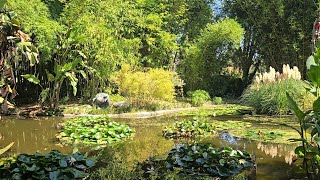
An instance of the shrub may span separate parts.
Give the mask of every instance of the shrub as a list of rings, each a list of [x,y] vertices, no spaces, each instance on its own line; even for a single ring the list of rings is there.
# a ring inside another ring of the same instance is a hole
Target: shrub
[[[194,106],[202,106],[206,101],[210,100],[210,96],[209,93],[203,90],[197,90],[191,93],[188,94],[191,94],[191,104]]]
[[[219,105],[223,103],[223,99],[220,97],[216,97],[216,95],[213,99],[213,103]]]
[[[59,140],[65,143],[74,144],[79,144],[81,143],[85,145],[104,145],[110,143],[117,142],[127,138],[134,134],[134,130],[126,125],[113,122],[107,117],[101,117],[97,118],[91,117],[81,117],[79,118],[75,118],[71,120],[67,121],[63,127],[63,130],[56,136]]]
[[[307,107],[311,106],[309,99],[312,98],[311,94],[307,93],[303,86],[304,82],[300,80],[287,79],[289,80],[284,80],[272,83],[266,83],[258,85],[258,86],[254,84],[249,87],[244,93],[241,98],[241,103],[255,108],[257,114],[267,114],[272,115],[287,114],[289,111],[288,105],[288,101],[286,97],[286,92],[289,92],[290,94],[294,94],[294,98],[298,100],[300,105]]]
[[[243,94],[241,98],[241,103],[250,106],[254,107],[258,114],[267,114],[272,115],[287,114],[289,111],[288,105],[288,101],[286,96],[286,92],[296,95],[293,97],[298,100],[298,104],[306,108],[311,107],[312,105],[310,100],[313,98],[311,94],[307,92],[304,87],[304,82],[300,80],[302,76],[296,66],[291,69],[289,65],[283,65],[282,73],[277,72],[270,66],[270,71],[262,74],[258,74],[255,79],[252,85],[247,88]]]
[[[92,168],[96,164],[95,160],[91,159],[87,159],[83,154],[77,153],[66,155],[62,154],[58,151],[52,151],[47,154],[41,154],[37,153],[33,155],[22,154],[18,155],[14,162],[5,163],[0,166],[0,176],[2,180],[9,179],[66,179],[64,180],[73,179],[82,179],[88,177],[87,171]]]
[[[114,80],[118,86],[120,93],[126,96],[128,96],[129,100],[133,106],[140,107],[145,107],[149,102],[157,100],[170,101],[174,100],[175,95],[174,78],[175,73],[174,72],[161,69],[151,69],[145,72],[143,71],[135,71],[128,65],[124,64],[121,69],[115,77]]]
[[[203,120],[192,119],[190,120],[182,120],[184,121],[174,123],[172,126],[166,127],[163,131],[163,136],[169,138],[181,138],[179,137],[186,138],[190,138],[198,136],[207,136],[212,134],[216,131],[214,131],[214,126],[211,124]]]

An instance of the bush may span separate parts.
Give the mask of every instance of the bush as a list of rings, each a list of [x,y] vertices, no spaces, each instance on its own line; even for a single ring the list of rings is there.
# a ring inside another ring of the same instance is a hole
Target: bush
[[[79,144],[81,143],[85,145],[104,145],[110,143],[117,142],[129,137],[134,133],[133,129],[126,125],[113,122],[107,117],[101,117],[97,118],[91,117],[82,117],[78,118],[75,118],[66,122],[64,126],[62,131],[56,136],[59,140],[65,143],[72,144]]]
[[[15,162],[11,161],[7,163],[3,163],[0,167],[0,176],[2,180],[9,179],[64,179],[66,180],[71,179],[82,179],[88,177],[87,171],[92,168],[96,164],[95,160],[91,159],[87,159],[83,154],[77,153],[66,155],[62,154],[58,151],[52,151],[47,154],[41,154],[37,153],[33,155],[21,154],[16,157]]]
[[[213,129],[215,129],[213,125],[208,123],[208,122],[201,120],[194,119],[190,120],[184,120],[180,122],[177,122],[171,126],[167,127],[163,130],[163,136],[169,138],[192,138],[198,136],[207,136],[212,134],[216,131]]]
[[[190,95],[191,93],[191,104],[194,106],[202,106],[206,101],[210,100],[210,96],[209,93],[203,90],[196,90],[196,91],[189,93],[191,92],[187,93]]]
[[[151,69],[145,72],[141,71],[134,71],[128,64],[124,64],[121,69],[115,77],[114,80],[118,86],[120,93],[128,97],[131,104],[136,107],[145,107],[149,102],[158,100],[169,101],[174,100],[175,96],[174,77],[175,73],[174,72],[161,69]]]
[[[242,96],[240,101],[241,103],[255,108],[257,114],[265,114],[274,115],[287,114],[289,111],[288,105],[288,101],[286,96],[286,92],[294,95],[294,100],[295,98],[300,106],[307,108],[312,106],[310,99],[313,99],[312,95],[307,92],[304,87],[304,82],[300,80],[287,79],[271,83],[252,84],[251,86],[246,89]]]
[[[213,103],[217,105],[219,105],[223,103],[223,99],[220,97],[214,97],[213,99]]]

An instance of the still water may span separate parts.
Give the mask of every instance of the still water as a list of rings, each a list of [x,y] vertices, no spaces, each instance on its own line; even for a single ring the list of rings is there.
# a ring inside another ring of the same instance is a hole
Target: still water
[[[227,133],[221,133],[220,135],[211,138],[207,140],[217,147],[228,146],[255,154],[257,165],[257,180],[270,179],[298,179],[303,177],[297,163],[293,163],[295,158],[294,151],[295,145],[281,144],[266,143],[237,138],[233,137]],[[24,153],[47,152],[54,149],[60,150],[61,152],[68,153],[72,152],[72,147],[62,147],[55,139],[55,135],[58,131],[55,126],[60,122],[67,120],[67,118],[40,118],[26,119],[14,117],[2,117],[0,124],[0,147],[4,147],[13,141],[15,143],[11,150],[14,153]],[[162,131],[163,127],[181,119],[172,117],[164,117],[160,118],[138,119],[114,119],[114,121],[125,123],[135,128],[136,133],[133,139],[126,142],[122,154],[128,162],[144,161],[150,157],[165,157],[169,150],[173,148],[175,142],[162,137]],[[255,120],[251,125],[260,125]],[[228,120],[225,118],[220,118],[217,120]],[[241,120],[237,117],[231,119]]]

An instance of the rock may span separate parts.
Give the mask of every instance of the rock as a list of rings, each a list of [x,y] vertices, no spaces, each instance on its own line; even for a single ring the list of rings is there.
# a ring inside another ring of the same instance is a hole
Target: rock
[[[113,107],[116,108],[126,107],[130,107],[130,104],[128,102],[122,101],[124,102],[117,102],[113,104]]]
[[[108,94],[106,93],[98,93],[93,100],[94,104],[101,108],[105,108],[109,107],[110,103],[110,99]]]

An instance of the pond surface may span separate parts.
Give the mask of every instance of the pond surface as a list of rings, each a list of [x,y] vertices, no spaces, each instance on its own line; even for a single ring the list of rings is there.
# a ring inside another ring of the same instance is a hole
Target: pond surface
[[[67,120],[66,118],[46,118],[20,119],[16,117],[2,117],[0,124],[0,147],[3,147],[14,141],[15,143],[12,149],[12,153],[24,153],[47,152],[54,149],[60,150],[61,152],[68,153],[72,152],[72,147],[62,147],[55,139],[55,135],[58,131],[55,126],[60,122]],[[211,142],[215,147],[230,146],[236,149],[247,151],[256,155],[257,169],[257,179],[285,179],[300,178],[304,175],[298,173],[298,165],[292,161],[295,159],[294,152],[295,145],[281,144],[266,143],[237,138],[233,137],[227,133],[222,133],[214,137],[205,140]],[[175,142],[162,137],[162,131],[163,127],[182,118],[163,117],[161,118],[139,119],[113,119],[116,121],[126,123],[135,128],[136,133],[133,139],[126,142],[121,153],[128,163],[139,161],[143,161],[154,156],[161,157],[165,157],[169,150],[173,148]],[[212,118],[215,120],[219,120],[223,121],[228,120],[244,120],[240,117]],[[261,124],[256,121],[252,121],[252,126],[258,126]]]

